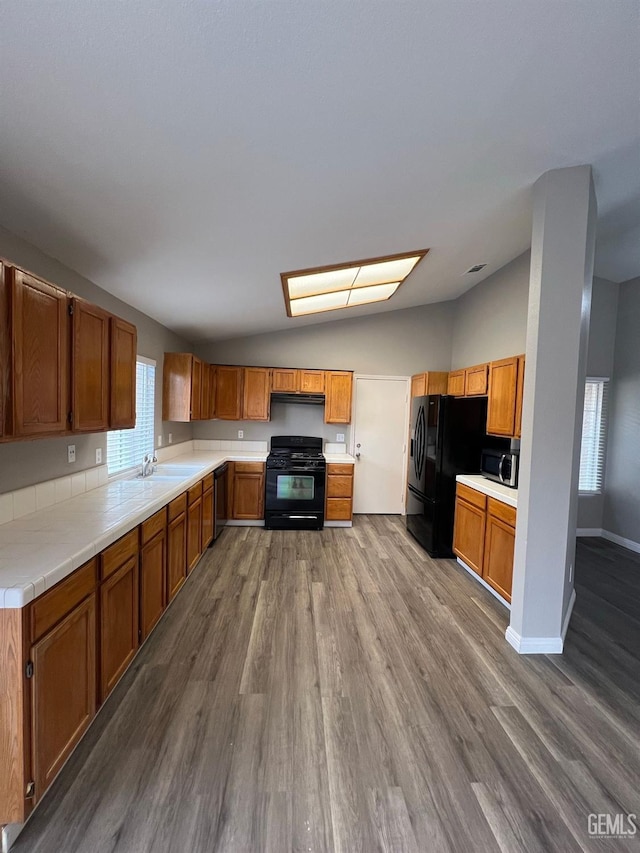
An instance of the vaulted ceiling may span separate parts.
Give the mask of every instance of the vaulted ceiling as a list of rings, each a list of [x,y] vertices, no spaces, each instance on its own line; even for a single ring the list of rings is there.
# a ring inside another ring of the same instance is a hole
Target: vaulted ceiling
[[[292,327],[454,298],[528,248],[532,183],[547,169],[592,162],[600,210],[596,273],[619,282],[640,274],[640,8],[636,0],[538,0],[528,3],[499,0],[401,0],[397,2],[267,0],[155,0],[101,3],[82,0],[3,0],[0,4],[0,224],[193,341]],[[280,272],[426,248],[432,251],[389,302],[304,318],[287,318],[279,279]],[[462,276],[468,266],[487,262],[481,274]]]

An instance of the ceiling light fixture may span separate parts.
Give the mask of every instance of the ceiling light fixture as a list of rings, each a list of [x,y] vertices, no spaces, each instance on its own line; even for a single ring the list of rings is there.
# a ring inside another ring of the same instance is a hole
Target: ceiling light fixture
[[[288,316],[294,317],[383,301],[391,297],[429,250],[418,251],[328,266],[282,273],[281,278],[286,308]]]

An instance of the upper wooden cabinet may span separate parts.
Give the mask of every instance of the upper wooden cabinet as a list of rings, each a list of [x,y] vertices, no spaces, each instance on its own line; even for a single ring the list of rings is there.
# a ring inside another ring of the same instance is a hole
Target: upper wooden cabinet
[[[110,323],[111,372],[110,391],[110,404],[109,425],[111,429],[134,428],[136,419],[136,368],[137,346],[137,331],[134,325],[116,317],[111,316]]]
[[[516,404],[518,388],[518,356],[491,362],[489,373],[487,433],[500,436],[513,437],[516,433]],[[524,375],[524,364],[520,372]]]
[[[325,394],[325,372],[318,370],[307,370],[301,369],[299,372],[299,389],[301,393]]]
[[[431,394],[447,394],[448,372],[430,371],[413,375],[411,379],[411,397],[425,396]]]
[[[296,369],[280,368],[272,368],[272,380],[271,389],[273,392],[292,393],[298,392],[300,387],[299,380],[299,375],[300,371]]]
[[[11,268],[7,271],[10,285],[10,317],[9,338],[13,343],[13,360],[7,382],[12,411],[6,413],[10,422],[4,434],[22,437],[64,432],[68,429],[69,397],[69,301],[66,293],[20,270]]]
[[[109,425],[110,390],[109,386],[110,370],[109,345],[110,337],[110,315],[105,311],[83,300],[75,298],[71,301],[73,335],[72,340],[72,427],[74,431],[93,432],[107,429]]]
[[[270,417],[270,405],[271,373],[270,369],[258,367],[244,367],[243,419],[250,420],[268,421]]]
[[[231,420],[238,420],[242,419],[243,399],[243,374],[244,368],[236,366],[217,365],[216,370],[216,392],[215,413],[217,418]]]
[[[325,423],[349,424],[351,420],[352,385],[353,373],[346,371],[328,371],[325,375]]]
[[[465,369],[450,372],[448,376],[447,394],[455,396],[464,396],[465,392]]]
[[[488,386],[488,370],[489,366],[487,363],[465,369],[465,388],[464,392],[465,396],[483,396],[487,394]]]
[[[518,370],[516,394],[515,430],[514,437],[521,438],[522,413],[524,386],[525,364],[525,355],[518,356]]]
[[[164,353],[163,374],[163,399],[162,420],[169,421],[187,422],[201,419],[202,401],[202,362],[196,357],[189,353],[172,353]]]

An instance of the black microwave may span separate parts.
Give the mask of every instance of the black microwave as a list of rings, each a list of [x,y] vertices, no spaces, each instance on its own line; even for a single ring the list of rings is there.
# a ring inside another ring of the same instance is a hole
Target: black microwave
[[[483,476],[512,488],[517,488],[518,482],[518,472],[519,454],[511,452],[504,452],[500,450],[490,449],[484,449],[482,452],[481,465],[481,472]]]

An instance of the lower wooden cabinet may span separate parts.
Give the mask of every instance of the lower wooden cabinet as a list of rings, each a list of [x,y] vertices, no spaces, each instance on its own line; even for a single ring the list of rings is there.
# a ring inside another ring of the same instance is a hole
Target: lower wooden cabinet
[[[31,647],[30,658],[33,667],[31,703],[31,720],[33,755],[34,802],[38,801],[55,777],[91,722],[96,711],[96,595],[93,591],[89,597],[76,606],[65,618]]]
[[[189,493],[187,513],[187,572],[189,572],[195,567],[203,551],[201,546],[202,540],[202,484],[199,484],[199,490],[190,488]]]
[[[171,601],[186,579],[187,573],[187,494],[185,493],[169,504],[168,511],[169,518],[167,536],[168,540],[167,549],[167,600]]]
[[[215,510],[214,503],[214,492],[213,473],[204,478],[203,485],[202,510],[202,530],[201,552],[202,554],[212,541],[214,533]]]
[[[458,484],[456,498],[455,522],[453,550],[466,564],[480,575],[486,583],[507,601],[511,601],[516,515],[516,510],[503,502],[490,498],[471,488]]]
[[[140,636],[141,642],[145,640],[162,615],[166,606],[167,544],[167,516],[165,508],[144,522],[141,526],[140,581]]]
[[[102,582],[100,589],[100,700],[105,700],[124,672],[135,655],[139,645],[139,591],[138,558],[137,554],[128,558],[115,572]]]
[[[345,463],[327,463],[327,470],[325,508],[325,521],[352,521],[353,486],[354,482],[354,465]]]
[[[233,474],[230,478],[229,501],[231,510],[230,518],[240,520],[257,520],[264,519],[265,465],[261,462],[235,462],[232,466]]]

